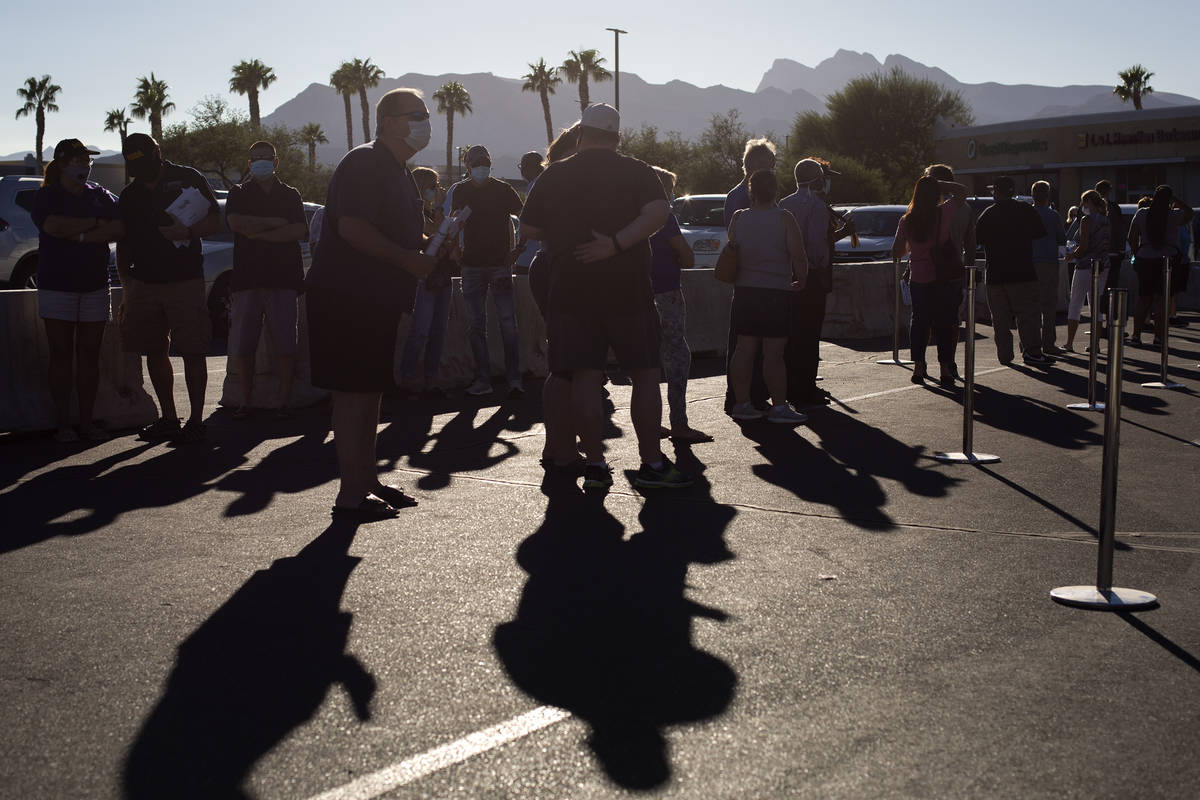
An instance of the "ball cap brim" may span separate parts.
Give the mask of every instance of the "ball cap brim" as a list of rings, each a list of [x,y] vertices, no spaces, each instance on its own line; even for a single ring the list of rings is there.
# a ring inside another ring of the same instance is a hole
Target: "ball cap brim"
[[[53,156],[54,160],[69,159],[77,155],[98,155],[100,151],[88,148],[80,139],[64,139],[56,145]]]

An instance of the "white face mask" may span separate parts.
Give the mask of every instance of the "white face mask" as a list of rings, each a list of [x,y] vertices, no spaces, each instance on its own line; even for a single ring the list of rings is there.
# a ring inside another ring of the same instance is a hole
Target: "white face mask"
[[[490,177],[490,167],[486,166],[477,166],[472,168],[471,168],[469,173],[472,180],[478,183],[483,183]]]
[[[429,119],[418,121],[409,121],[409,134],[404,138],[404,142],[410,147],[417,151],[423,150],[429,143],[431,139],[431,123]]]

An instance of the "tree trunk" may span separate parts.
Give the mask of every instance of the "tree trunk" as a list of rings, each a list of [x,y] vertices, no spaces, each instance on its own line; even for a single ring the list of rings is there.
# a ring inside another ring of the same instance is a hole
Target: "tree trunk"
[[[370,128],[370,116],[365,87],[359,89],[359,94],[362,116],[362,124],[365,142],[371,141]]]
[[[347,148],[348,151],[353,149],[352,107],[349,94],[343,94],[346,122]]]
[[[580,75],[579,86],[579,90],[581,114],[584,112],[589,104],[589,98],[588,79],[586,73]]]
[[[447,122],[448,126],[446,155],[447,163],[447,172],[448,180],[453,180],[453,163],[452,159],[453,151],[453,122],[454,114],[453,110],[447,110]]]
[[[550,107],[548,97],[548,91],[543,87],[540,92],[546,127],[547,142],[549,146],[553,141],[553,137],[551,117]]]
[[[125,151],[125,148],[127,136],[127,125],[122,125],[118,127],[121,144],[122,155]],[[123,185],[128,184],[129,180],[127,170],[124,163],[124,159],[122,159],[122,169]]]
[[[256,89],[252,89],[248,92],[249,104],[250,122],[252,127],[257,129],[260,125],[260,112],[258,92]]]
[[[310,140],[308,143],[309,167],[310,171],[315,171],[316,140]]]
[[[151,130],[151,134],[155,141],[161,144],[162,136],[162,118],[161,111],[152,111],[150,115]]]
[[[36,124],[35,150],[39,174],[44,174],[44,164],[43,151],[45,124],[45,114],[42,105],[37,105],[35,118]]]
[[[1142,99],[1141,92],[1136,89],[1134,89],[1132,93],[1132,100],[1135,110],[1142,110]]]

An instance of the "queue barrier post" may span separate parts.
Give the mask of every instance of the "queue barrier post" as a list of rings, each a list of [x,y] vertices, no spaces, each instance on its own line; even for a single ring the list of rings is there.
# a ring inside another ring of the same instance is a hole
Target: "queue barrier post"
[[[1099,341],[1100,275],[1099,263],[1093,259],[1091,270],[1091,280],[1092,286],[1090,316],[1091,314],[1090,327],[1089,364],[1088,397],[1087,403],[1072,403],[1065,407],[1074,410],[1105,411],[1105,403],[1096,401]]]
[[[1169,333],[1170,329],[1169,318],[1171,279],[1171,258],[1163,257],[1163,279],[1162,302],[1157,327],[1161,344],[1160,381],[1141,383],[1142,388],[1163,389],[1183,389],[1184,385],[1169,380],[1168,373]]]
[[[900,315],[901,311],[901,262],[899,258],[893,258],[894,270],[894,300],[892,357],[888,359],[880,359],[875,363],[883,365],[911,365],[914,361],[907,359],[901,359],[899,353],[901,329]]]
[[[1050,594],[1055,601],[1068,605],[1092,609],[1121,611],[1150,607],[1158,602],[1153,594],[1139,590],[1112,586],[1112,580],[1120,424],[1121,394],[1121,377],[1127,296],[1127,289],[1111,289],[1109,312],[1109,353],[1106,395],[1097,570],[1096,584],[1092,586],[1066,586],[1053,589]]]
[[[974,264],[965,265],[968,285],[967,312],[967,335],[964,348],[963,431],[963,446],[961,452],[938,452],[933,455],[936,460],[947,463],[958,463],[979,464],[1000,462],[1000,458],[995,455],[973,452],[973,400],[975,361],[975,290],[978,267]]]

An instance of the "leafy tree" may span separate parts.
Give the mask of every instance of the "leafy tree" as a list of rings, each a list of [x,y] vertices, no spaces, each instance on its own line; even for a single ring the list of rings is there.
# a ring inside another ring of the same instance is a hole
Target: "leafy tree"
[[[1144,96],[1154,92],[1153,87],[1149,85],[1149,80],[1155,74],[1147,71],[1141,64],[1136,64],[1117,74],[1121,81],[1112,91],[1124,102],[1133,101],[1135,110],[1142,110],[1142,101]]]
[[[691,177],[700,192],[715,193],[724,193],[739,183],[743,177],[742,164],[745,142],[753,136],[740,121],[740,116],[737,110],[732,109],[723,115],[713,114],[708,128],[701,134],[696,151],[696,160]]]
[[[581,115],[589,104],[589,79],[598,83],[611,79],[613,74],[601,65],[605,62],[604,58],[599,57],[597,49],[585,49],[578,51],[569,51],[569,56],[563,63],[561,68],[570,83],[578,85]]]
[[[794,166],[796,162],[804,158],[813,157],[830,162],[830,166],[841,174],[833,179],[828,200],[831,204],[848,203],[885,203],[892,199],[883,173],[849,156],[833,152],[809,153],[796,154],[794,148],[780,154],[777,169],[781,196],[795,192]]]
[[[163,133],[162,118],[175,109],[175,104],[169,100],[168,87],[165,81],[158,80],[152,71],[148,77],[144,76],[140,78],[135,94],[134,103],[129,107],[133,117],[140,119],[149,118],[151,128],[151,136],[157,141],[161,142]]]
[[[370,109],[367,99],[367,89],[376,87],[385,75],[384,71],[376,65],[372,64],[370,59],[361,60],[356,58],[350,64],[348,72],[351,81],[360,98],[364,141],[371,141],[370,126]]]
[[[446,150],[447,176],[453,176],[453,127],[455,114],[464,114],[473,112],[470,95],[462,84],[454,80],[445,84],[433,93],[432,97],[437,103],[438,112],[447,114],[447,145]]]
[[[342,97],[344,102],[346,125],[347,151],[353,149],[353,129],[351,103],[351,98],[357,91],[354,79],[351,74],[351,62],[344,62],[330,75],[330,84]]]
[[[55,101],[58,93],[62,90],[61,86],[51,83],[51,75],[43,75],[40,80],[33,77],[27,78],[25,85],[17,90],[17,94],[25,102],[16,111],[15,118],[19,119],[24,116],[33,115],[36,123],[35,150],[39,174],[44,168],[44,160],[43,153],[46,112],[57,112],[59,108]]]
[[[311,171],[316,169],[316,145],[321,144],[328,143],[328,139],[320,124],[311,122],[304,125],[299,132],[300,139],[308,148],[309,167]]]
[[[549,95],[555,93],[556,87],[562,83],[562,78],[558,76],[559,68],[553,68],[548,66],[542,58],[535,64],[528,64],[531,71],[523,76],[525,82],[522,86],[522,91],[536,92],[540,95],[546,127],[547,140],[548,146],[553,140],[553,132],[549,100]]]
[[[241,61],[232,68],[232,76],[229,82],[230,91],[242,95],[248,96],[251,127],[260,127],[259,89],[264,90],[277,79],[272,68],[256,59],[251,61]]]
[[[862,163],[868,169],[878,170],[885,179],[888,198],[894,201],[906,200],[924,167],[934,160],[933,128],[936,121],[943,118],[964,126],[974,122],[970,107],[958,92],[948,90],[932,81],[914,78],[896,68],[886,73],[879,72],[852,80],[840,91],[827,97],[825,114],[808,112],[797,116],[789,141],[790,157],[801,158],[808,154],[842,154]]]

